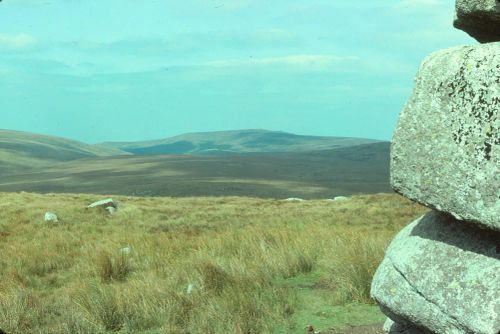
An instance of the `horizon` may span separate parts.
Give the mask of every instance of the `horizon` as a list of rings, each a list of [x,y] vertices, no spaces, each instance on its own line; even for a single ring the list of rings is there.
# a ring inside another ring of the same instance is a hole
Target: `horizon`
[[[0,109],[2,113],[2,128],[68,138],[88,143],[115,141],[141,141],[199,132],[228,131],[236,129],[266,129],[304,135],[367,138],[390,141],[397,118],[411,92],[414,77],[422,59],[432,51],[460,44],[476,44],[474,40],[452,26],[454,11],[452,0],[387,0],[376,3],[361,4],[348,1],[299,1],[292,3],[281,0],[271,4],[263,1],[209,1],[190,0],[182,3],[166,0],[149,3],[124,3],[112,0],[105,3],[94,0],[83,2],[56,0],[0,1],[0,91]]]
[[[59,138],[64,139],[76,141],[86,144],[93,145],[97,145],[111,143],[127,143],[150,142],[160,141],[165,139],[169,139],[188,135],[199,134],[212,134],[219,133],[242,132],[256,132],[279,133],[289,134],[294,136],[311,137],[339,138],[367,139],[374,140],[382,142],[389,142],[392,140],[384,140],[375,138],[357,137],[331,136],[325,136],[305,134],[294,133],[287,131],[278,130],[260,129],[236,129],[230,130],[189,132],[181,133],[166,137],[160,138],[148,138],[143,140],[133,141],[129,140],[119,141],[112,140],[100,142],[90,142],[84,141],[70,137],[63,137],[56,135],[44,133],[36,132],[22,131],[24,130],[8,129],[0,128],[0,131],[17,132],[36,135]]]

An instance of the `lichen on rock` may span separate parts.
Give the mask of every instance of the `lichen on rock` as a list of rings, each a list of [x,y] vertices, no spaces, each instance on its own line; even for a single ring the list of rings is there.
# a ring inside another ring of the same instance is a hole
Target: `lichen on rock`
[[[461,47],[443,50],[433,53],[423,62],[416,79],[414,91],[400,117],[393,137],[391,153],[391,183],[394,190],[409,198],[435,209],[447,212],[462,220],[472,221],[496,230],[500,230],[500,120],[499,116],[500,104],[500,42],[480,45]]]
[[[498,248],[499,232],[483,229],[473,224],[458,224],[453,217],[444,213],[433,211],[412,223],[399,233],[388,248],[385,259],[378,269],[372,284],[372,294],[388,317],[400,324],[408,324],[431,333],[462,334],[497,334],[500,330],[500,252]]]

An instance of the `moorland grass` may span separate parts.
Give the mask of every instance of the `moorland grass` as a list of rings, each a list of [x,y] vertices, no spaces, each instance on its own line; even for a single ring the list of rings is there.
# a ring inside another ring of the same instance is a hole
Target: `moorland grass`
[[[0,161],[8,161],[15,164],[7,167],[5,162],[0,163],[0,192],[27,191],[41,193],[60,193],[71,192],[97,194],[112,194],[130,196],[162,196],[185,197],[208,196],[231,196],[269,198],[278,198],[299,197],[307,199],[324,198],[362,193],[371,194],[392,191],[389,182],[389,143],[381,143],[346,147],[325,151],[296,152],[269,154],[254,154],[211,156],[171,155],[95,157],[54,164],[48,167],[37,166],[35,161],[19,161],[19,155],[2,157],[0,142]],[[19,164],[26,164],[34,168],[28,171],[20,169]]]
[[[381,317],[369,296],[370,281],[388,243],[398,230],[426,210],[398,196],[388,194],[356,196],[347,201],[331,202],[317,200],[298,202],[229,197],[225,198],[150,198],[116,197],[122,206],[112,216],[101,210],[84,210],[85,206],[102,197],[91,195],[42,195],[26,193],[0,193],[0,328],[9,333],[264,333],[302,333],[304,326],[311,321],[317,326],[338,327],[356,322],[368,322]],[[44,223],[43,217],[46,210],[57,212],[63,223]]]

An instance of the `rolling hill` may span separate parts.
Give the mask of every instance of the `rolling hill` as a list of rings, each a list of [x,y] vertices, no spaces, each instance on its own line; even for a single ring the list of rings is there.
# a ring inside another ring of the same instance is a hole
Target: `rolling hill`
[[[325,150],[371,143],[381,142],[377,140],[357,138],[339,137],[306,136],[277,131],[257,130],[236,130],[234,131],[204,132],[187,134],[159,140],[135,142],[108,142],[101,144],[106,147],[115,148],[137,155],[174,154],[218,155],[277,152],[301,152]]]
[[[244,196],[268,198],[285,198],[292,197],[313,198],[328,198],[333,196],[366,193],[391,192],[389,184],[389,142],[380,142],[319,151],[268,153],[254,153],[216,156],[210,155],[166,155],[93,157],[62,163],[36,171],[21,173],[4,178],[0,177],[0,191],[16,191],[51,192],[117,194],[143,196]]]
[[[127,155],[131,153],[122,151],[116,148],[97,145],[91,145],[76,141],[63,138],[9,130],[0,130],[0,176],[34,169],[52,165],[61,162],[74,160],[83,158],[96,157],[119,155]]]

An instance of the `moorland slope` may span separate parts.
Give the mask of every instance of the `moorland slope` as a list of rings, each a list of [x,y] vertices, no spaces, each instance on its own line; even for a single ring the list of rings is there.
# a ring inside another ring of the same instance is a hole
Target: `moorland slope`
[[[90,145],[77,141],[64,138],[37,134],[26,132],[7,130],[0,130],[0,176],[56,164],[56,163],[91,157],[97,157],[130,154],[116,148],[97,145]]]
[[[315,198],[327,198],[335,196],[368,193],[391,192],[389,181],[389,143],[383,142],[322,151],[212,156],[197,156],[191,155],[117,156],[81,159],[5,177],[0,177],[0,191],[67,192],[113,194],[144,196],[242,196],[268,198],[286,198],[290,197]]]
[[[280,152],[303,152],[333,149],[371,143],[382,142],[378,140],[359,138],[298,135],[279,131],[257,130],[236,130],[228,131],[190,133],[158,140],[134,142],[106,142],[101,145],[116,148],[138,155],[163,154],[204,154],[215,155],[234,154]]]

